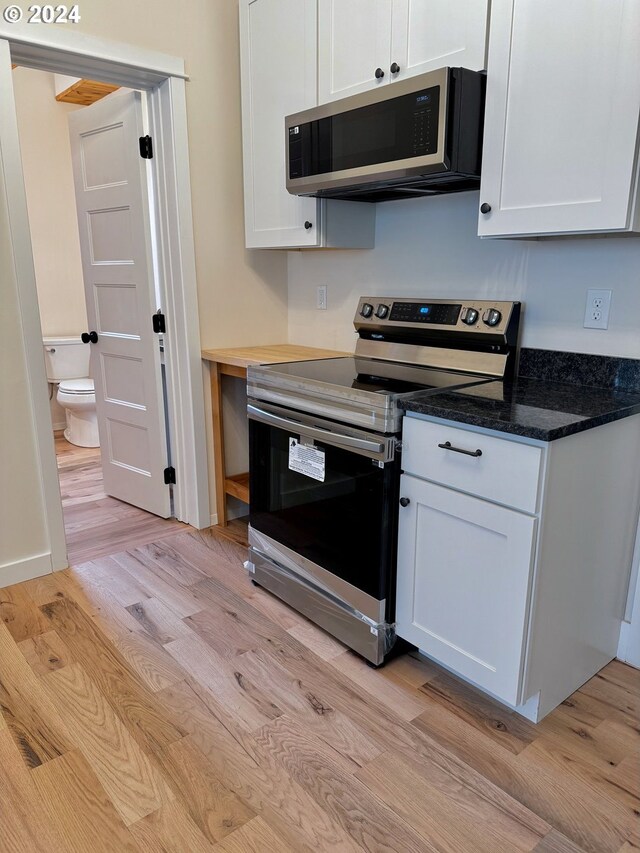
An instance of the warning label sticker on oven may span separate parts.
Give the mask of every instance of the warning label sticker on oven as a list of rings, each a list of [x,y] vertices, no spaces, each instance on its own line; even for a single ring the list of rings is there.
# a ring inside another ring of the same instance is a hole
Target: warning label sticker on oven
[[[312,445],[302,444],[296,437],[289,437],[289,469],[295,471],[318,481],[324,482],[325,478],[325,452]]]

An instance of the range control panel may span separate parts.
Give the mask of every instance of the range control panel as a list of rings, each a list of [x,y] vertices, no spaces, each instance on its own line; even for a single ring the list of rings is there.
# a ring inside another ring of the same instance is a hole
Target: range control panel
[[[429,323],[441,325],[456,325],[462,308],[462,304],[421,303],[401,302],[393,302],[390,311],[389,320],[398,322]]]
[[[514,313],[519,313],[520,303],[511,301],[467,300],[447,300],[410,298],[402,299],[383,297],[362,297],[359,302],[354,321],[356,329],[383,327],[388,330],[395,328],[438,328],[452,333],[457,331],[466,332],[504,334]]]

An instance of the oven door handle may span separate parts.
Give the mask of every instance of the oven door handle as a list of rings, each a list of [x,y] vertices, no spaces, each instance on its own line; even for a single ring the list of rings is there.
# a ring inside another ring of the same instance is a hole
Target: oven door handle
[[[385,444],[379,441],[365,439],[306,425],[262,409],[249,403],[246,410],[250,419],[292,431],[298,434],[336,445],[381,454],[385,452]]]

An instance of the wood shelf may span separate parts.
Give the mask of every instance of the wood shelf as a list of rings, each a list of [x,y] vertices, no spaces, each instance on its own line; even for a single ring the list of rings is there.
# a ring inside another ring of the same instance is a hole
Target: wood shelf
[[[249,503],[249,473],[248,472],[228,477],[225,480],[225,493],[234,497],[246,503]]]
[[[84,79],[79,79],[78,81],[65,90],[56,95],[56,101],[86,106],[90,105],[117,90],[120,86]]]

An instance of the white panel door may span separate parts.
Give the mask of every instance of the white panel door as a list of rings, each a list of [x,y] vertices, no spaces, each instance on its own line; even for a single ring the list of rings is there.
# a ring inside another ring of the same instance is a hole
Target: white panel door
[[[170,515],[170,491],[164,481],[167,453],[159,343],[152,327],[152,315],[157,308],[154,286],[146,161],[140,157],[139,139],[143,134],[141,94],[117,93],[69,115],[72,156],[89,329],[98,333],[97,343],[91,345],[91,370],[95,385],[105,493],[166,518]]]
[[[396,63],[401,69],[392,76],[397,79],[427,72],[446,66],[459,66],[474,70],[484,70],[486,66],[486,49],[488,0],[394,0],[391,57],[392,63]]]
[[[640,101],[640,1],[630,0],[493,0],[491,10],[486,110],[480,203],[486,208],[479,216],[479,236],[537,235],[625,230],[630,226],[631,204]]]
[[[391,57],[392,0],[318,0],[318,97],[321,104],[371,89],[389,82],[393,76],[390,71]],[[381,71],[384,76],[375,77],[377,68]]]
[[[246,248],[314,247],[320,244],[321,224],[319,220],[320,204],[317,199],[297,197],[288,193],[285,181],[286,171],[285,116],[315,106],[317,102],[317,45],[316,0],[240,0],[240,22],[245,221]]]
[[[397,593],[397,633],[424,652],[512,705],[518,704],[529,606],[529,592],[536,518],[406,475],[402,475],[401,494],[411,502],[400,510]]]

